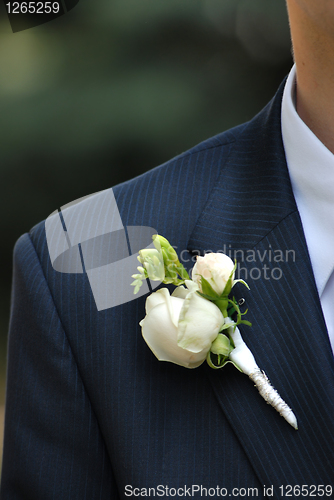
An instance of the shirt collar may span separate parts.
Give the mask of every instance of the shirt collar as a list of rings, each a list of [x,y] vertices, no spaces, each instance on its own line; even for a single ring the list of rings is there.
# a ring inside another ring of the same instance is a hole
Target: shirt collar
[[[283,96],[281,121],[282,125],[282,135],[288,167],[294,194],[302,222],[317,287],[320,297],[334,268],[334,156],[305,124],[296,112],[295,101],[296,69],[294,65],[287,80]]]

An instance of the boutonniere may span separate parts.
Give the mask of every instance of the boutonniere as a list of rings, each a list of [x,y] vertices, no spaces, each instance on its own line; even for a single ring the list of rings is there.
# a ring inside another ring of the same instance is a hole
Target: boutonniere
[[[191,279],[181,263],[175,250],[165,238],[156,234],[153,238],[154,248],[140,250],[138,258],[141,265],[137,268],[139,273],[132,276],[135,280],[132,284],[135,288],[134,293],[138,292],[143,280],[147,278],[167,284],[172,284],[177,287],[170,296],[168,288],[162,288],[148,296],[146,300],[146,317],[140,322],[143,338],[158,360],[171,362],[189,368],[196,368],[206,360],[212,369],[221,369],[228,363],[232,363],[239,371],[248,375],[258,389],[262,397],[280,413],[291,426],[297,429],[297,420],[291,409],[272,386],[266,375],[258,366],[252,353],[244,341],[238,328],[239,324],[252,325],[242,317],[248,312],[241,313],[239,305],[231,292],[234,285],[240,281],[248,288],[246,281],[234,279],[236,265],[227,255],[220,253],[209,253],[202,257],[198,256],[192,271]]]

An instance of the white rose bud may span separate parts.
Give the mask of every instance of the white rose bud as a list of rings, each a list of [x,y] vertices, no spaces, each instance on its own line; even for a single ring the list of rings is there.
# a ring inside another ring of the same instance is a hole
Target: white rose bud
[[[189,368],[196,368],[204,362],[212,343],[216,338],[224,322],[224,317],[217,306],[197,294],[198,286],[191,281],[186,280],[187,289],[181,286],[176,289],[171,297],[167,288],[163,288],[151,294],[146,301],[146,316],[140,323],[144,339],[156,357],[161,361],[168,361]]]
[[[220,296],[223,292],[234,268],[234,263],[228,256],[222,253],[207,253],[204,257],[198,256],[192,271],[192,280],[197,283],[201,292],[202,292],[201,281],[201,277],[205,278],[211,286],[214,291]],[[234,280],[234,274],[231,279]]]

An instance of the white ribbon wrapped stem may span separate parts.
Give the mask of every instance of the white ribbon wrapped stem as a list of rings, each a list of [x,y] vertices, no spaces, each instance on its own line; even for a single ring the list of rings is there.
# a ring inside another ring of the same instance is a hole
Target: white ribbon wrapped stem
[[[228,357],[253,381],[259,392],[266,402],[275,408],[280,414],[294,429],[298,429],[297,419],[291,409],[280,396],[271,384],[265,373],[261,371],[256,362],[252,353],[243,340],[239,330],[236,326],[234,333],[232,326],[229,330],[229,334],[234,343],[235,347]],[[226,318],[226,322],[231,320]]]

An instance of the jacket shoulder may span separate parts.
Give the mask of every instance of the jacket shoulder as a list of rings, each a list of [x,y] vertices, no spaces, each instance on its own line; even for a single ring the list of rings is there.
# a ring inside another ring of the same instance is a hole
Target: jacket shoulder
[[[203,157],[207,154],[214,154],[218,151],[223,157],[226,157],[232,144],[235,143],[242,134],[249,122],[247,122],[242,124],[202,141],[196,145],[158,166],[136,177],[118,185],[113,188],[117,191],[120,191],[125,188],[126,189],[132,185],[142,181],[146,182],[150,177],[159,176],[163,172],[165,176],[169,170],[174,173],[175,166],[179,169],[185,168],[188,164],[193,164],[199,157]],[[207,168],[207,161],[201,163],[197,167],[205,169]],[[210,166],[212,170],[215,169],[216,164]]]
[[[113,188],[125,224],[140,224],[144,222],[138,219],[140,214],[147,218],[149,209],[154,219],[158,219],[156,215],[169,212],[175,219],[174,213],[178,211],[178,215],[182,214],[183,219],[188,216],[192,219],[199,214],[216,182],[231,152],[247,125],[245,123],[208,139],[164,163],[128,181],[118,185]]]

